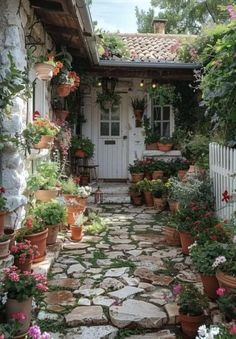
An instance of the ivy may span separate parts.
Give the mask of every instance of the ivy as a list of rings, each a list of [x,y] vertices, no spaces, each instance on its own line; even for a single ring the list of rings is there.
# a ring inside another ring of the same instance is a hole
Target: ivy
[[[168,105],[174,105],[179,95],[177,93],[176,95],[175,86],[168,84],[164,84],[162,85],[157,85],[157,87],[155,88],[149,88],[148,91],[149,96],[153,99],[155,99],[156,103],[161,106]]]

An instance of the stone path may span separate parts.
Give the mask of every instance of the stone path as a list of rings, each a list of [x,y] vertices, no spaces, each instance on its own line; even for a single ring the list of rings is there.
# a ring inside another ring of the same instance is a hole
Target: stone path
[[[100,215],[106,218],[108,228],[106,232],[93,236],[85,236],[81,242],[75,242],[65,241],[60,255],[52,267],[49,277],[50,290],[47,294],[46,303],[46,310],[41,310],[38,317],[39,321],[47,330],[51,330],[53,338],[79,339],[126,338],[134,339],[143,338],[173,339],[179,332],[179,327],[177,323],[178,308],[172,297],[172,285],[177,280],[199,282],[199,277],[191,271],[190,258],[182,256],[180,248],[169,247],[165,245],[162,230],[163,226],[168,218],[168,211],[157,214],[155,210],[142,208],[135,208],[130,205],[103,205]]]

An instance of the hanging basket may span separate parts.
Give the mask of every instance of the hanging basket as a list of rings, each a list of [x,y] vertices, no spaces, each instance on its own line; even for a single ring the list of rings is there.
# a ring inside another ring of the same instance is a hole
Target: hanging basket
[[[57,84],[56,91],[58,95],[58,96],[63,97],[65,97],[69,95],[71,90],[71,85],[69,84],[59,84],[58,86]]]
[[[41,80],[47,81],[52,79],[53,75],[54,66],[50,64],[46,63],[36,63],[34,66],[35,71],[36,73],[36,77]]]
[[[60,122],[64,122],[69,114],[69,111],[65,110],[55,110],[54,112],[56,119],[62,121]]]
[[[45,135],[43,136],[42,136],[40,141],[39,142],[39,143],[33,145],[34,148],[37,149],[48,149],[52,146],[54,139],[54,137]]]
[[[86,158],[87,157],[87,153],[84,151],[80,149],[78,149],[76,150],[74,155],[77,157],[82,158]]]

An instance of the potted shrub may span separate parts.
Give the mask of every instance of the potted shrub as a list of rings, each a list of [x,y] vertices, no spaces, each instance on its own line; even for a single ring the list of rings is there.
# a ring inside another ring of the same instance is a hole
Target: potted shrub
[[[211,299],[215,299],[217,296],[216,291],[219,286],[218,282],[216,278],[216,269],[213,265],[217,256],[223,255],[224,251],[225,251],[221,243],[219,243],[216,241],[212,241],[210,242],[208,241],[199,245],[196,241],[192,246],[191,244],[190,254],[193,264],[196,270],[200,275],[202,281],[205,294]]]
[[[219,309],[223,314],[225,319],[225,321],[230,322],[236,319],[236,291],[231,289],[232,290],[222,287],[216,290],[217,299],[216,301],[218,305]]]
[[[4,234],[0,236],[0,260],[5,258],[8,257],[8,256],[10,252],[9,253],[10,237],[7,235]]]
[[[152,179],[154,180],[158,179],[163,178],[164,174],[165,170],[166,172],[167,167],[167,163],[161,160],[156,160],[152,162]]]
[[[65,221],[66,217],[66,208],[64,205],[57,201],[49,201],[49,202],[41,204],[36,205],[34,209],[34,215],[42,220],[43,222],[46,226],[48,230],[47,242],[47,245],[51,245],[55,243],[57,239],[57,236],[61,226]]]
[[[174,290],[177,295],[177,303],[179,306],[179,319],[183,333],[190,338],[195,338],[199,326],[204,323],[205,317],[204,311],[208,308],[208,302],[207,298],[203,295],[201,293],[195,285],[191,283],[187,284],[183,284],[175,286]]]
[[[161,137],[159,140],[158,144],[157,142],[158,148],[159,150],[163,152],[168,152],[172,149],[173,145],[173,141],[171,137]]]
[[[47,286],[47,279],[43,274],[27,272],[21,273],[17,273],[17,267],[13,266],[12,267],[3,269],[4,275],[1,282],[1,288],[3,292],[7,294],[6,309],[6,320],[9,321],[13,318],[15,314],[23,312],[24,316],[19,322],[20,324],[19,329],[17,335],[21,335],[26,334],[31,322],[32,300],[34,300],[37,306],[43,299],[43,293],[48,290]]]
[[[113,91],[106,90],[102,92],[97,92],[97,97],[96,104],[97,102],[100,106],[100,108],[102,111],[106,111],[110,109],[113,111],[117,110],[121,102],[121,96]]]
[[[139,190],[139,186],[138,188],[137,183],[132,183],[134,184],[131,184],[129,188],[129,192],[131,199],[131,203],[135,206],[141,206],[142,204],[142,194]]]
[[[158,180],[152,180],[151,182],[152,188],[152,192],[154,204],[155,209],[160,212],[161,211],[165,209],[166,204],[167,200],[166,195],[167,197],[167,188],[166,186],[161,179],[156,179]]]
[[[59,132],[61,128],[47,118],[41,118],[39,117],[31,123],[28,123],[27,128],[23,130],[22,134],[24,138],[25,145],[29,153],[32,147],[38,149],[46,148],[50,148],[52,146],[54,138]]]
[[[63,63],[59,61],[55,61],[54,58],[54,56],[40,56],[37,61],[34,65],[34,69],[36,73],[36,77],[41,80],[51,80],[54,75],[55,77],[63,66]]]
[[[75,241],[80,241],[82,238],[83,224],[89,219],[82,214],[77,214],[77,212],[74,216],[74,220],[73,224],[70,225],[71,235],[71,239]]]
[[[165,225],[164,230],[164,232],[165,240],[168,245],[175,246],[179,246],[181,245],[179,233],[175,221],[171,218],[167,225]]]
[[[172,163],[173,169],[175,170],[175,174],[177,175],[179,180],[182,180],[185,176],[189,168],[189,162],[186,160],[182,158],[178,158],[172,161]]]
[[[131,179],[132,183],[136,183],[144,178],[144,166],[142,161],[136,160],[135,162],[134,160],[134,164],[129,164],[129,165],[128,169],[131,175]]]
[[[36,199],[45,202],[52,200],[50,199],[55,199],[58,194],[58,189],[57,187],[59,183],[58,179],[60,175],[59,174],[59,170],[58,163],[54,162],[42,162],[38,167],[36,172],[29,176],[27,180],[27,190],[30,194],[34,194]]]
[[[145,178],[144,179],[138,182],[137,185],[138,190],[143,193],[146,206],[149,207],[153,207],[154,205],[154,203],[152,193],[152,181]]]
[[[145,137],[144,142],[146,146],[146,150],[157,150],[158,148],[157,143],[159,139],[159,134],[154,131],[153,130],[150,125],[150,118],[144,117],[144,125]]]
[[[24,240],[21,242],[16,242],[14,246],[13,245],[10,252],[14,257],[14,264],[20,271],[22,274],[25,270],[31,272],[31,268],[34,257],[38,255],[38,248],[36,245],[32,245],[30,241],[28,240]]]
[[[92,139],[86,138],[88,137],[81,138],[83,137],[73,136],[71,142],[71,147],[73,152],[76,157],[85,158],[89,158],[93,157],[94,152],[94,148],[95,146],[91,140]]]
[[[136,123],[136,127],[141,127],[142,120],[145,108],[146,108],[146,99],[144,98],[135,97],[131,99],[131,103],[135,117]]]
[[[236,257],[235,244],[229,242],[225,247],[225,249],[224,254],[216,257],[213,266],[216,270],[216,276],[220,286],[221,287],[232,289],[236,289]]]
[[[5,191],[6,192],[5,188],[1,186],[0,189],[0,235],[1,237],[4,233],[5,217],[7,213],[7,208],[6,206],[7,200],[4,196]]]

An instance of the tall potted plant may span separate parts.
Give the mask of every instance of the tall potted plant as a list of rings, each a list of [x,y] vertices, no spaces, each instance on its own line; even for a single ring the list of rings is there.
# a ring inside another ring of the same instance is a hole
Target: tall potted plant
[[[131,103],[135,117],[136,123],[136,127],[141,127],[142,121],[143,116],[145,108],[146,108],[146,99],[144,98],[135,97],[131,99]]]
[[[152,192],[154,204],[155,209],[159,212],[165,209],[167,200],[167,187],[160,178],[156,180],[152,180],[151,184],[152,186]]]

